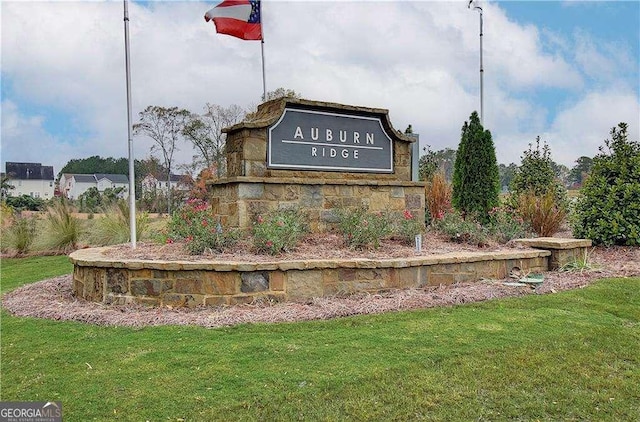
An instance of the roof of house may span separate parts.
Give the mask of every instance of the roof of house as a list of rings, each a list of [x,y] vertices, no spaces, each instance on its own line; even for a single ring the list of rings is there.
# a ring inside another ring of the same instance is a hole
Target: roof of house
[[[44,166],[40,163],[28,163],[6,162],[6,174],[10,179],[23,180],[46,180],[53,181],[54,177],[53,166]]]
[[[119,174],[95,174],[96,180],[107,179],[114,183],[121,183],[125,184],[129,182],[128,176],[127,175]]]
[[[69,177],[74,178],[77,183],[95,183],[103,179],[107,179],[113,183],[127,184],[129,180],[128,176],[120,174],[70,174]]]
[[[95,183],[96,181],[95,176],[92,174],[74,174],[70,176],[75,179],[76,183]]]

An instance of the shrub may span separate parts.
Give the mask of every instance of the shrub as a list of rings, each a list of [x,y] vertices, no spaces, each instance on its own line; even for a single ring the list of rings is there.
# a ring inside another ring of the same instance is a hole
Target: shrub
[[[627,123],[619,123],[618,128],[614,127],[610,132],[611,140],[605,140],[606,151],[601,145],[600,152],[593,160],[593,167],[581,190],[581,196],[575,205],[575,214],[572,219],[574,236],[592,239],[595,244],[640,246],[640,142],[628,140]]]
[[[10,196],[5,199],[6,205],[12,207],[16,211],[39,211],[45,208],[45,201],[41,198],[35,198],[25,194],[20,196],[14,197]]]
[[[44,245],[48,248],[64,252],[76,249],[78,242],[84,231],[82,223],[80,220],[72,215],[72,210],[64,199],[53,202],[47,211],[45,223]]]
[[[534,232],[541,237],[551,236],[559,231],[567,215],[567,205],[557,198],[556,192],[549,190],[541,195],[537,195],[532,191],[526,192],[519,195],[517,201],[517,212],[525,222],[529,224]]]
[[[532,144],[529,144],[529,149],[525,151],[521,162],[521,166],[516,170],[510,185],[511,199],[511,205],[516,207],[520,195],[524,194],[530,195],[532,191],[534,196],[543,196],[549,191],[553,192],[557,204],[560,205],[566,201],[566,190],[560,181],[556,178],[549,146],[544,142],[542,148],[540,148],[540,137],[536,137],[536,145],[535,150]]]
[[[497,207],[489,212],[490,220],[488,227],[489,233],[494,240],[499,243],[504,244],[514,239],[529,237],[531,233],[530,227],[514,210],[509,207]]]
[[[405,210],[402,214],[398,219],[397,227],[394,230],[402,241],[407,244],[413,244],[415,240],[415,236],[423,233],[424,227],[423,219],[413,215],[409,210]]]
[[[337,211],[338,220],[338,230],[342,235],[346,245],[351,248],[356,249],[364,249],[369,247],[378,248],[382,239],[392,233],[393,229],[390,219],[384,214],[380,212],[374,213],[369,213],[367,207],[360,207],[352,210],[341,209]]]
[[[127,201],[120,200],[110,205],[103,209],[103,216],[94,220],[94,227],[91,236],[92,243],[99,245],[108,245],[124,243],[130,241],[130,212]],[[136,238],[140,239],[146,231],[149,223],[147,213],[136,213]]]
[[[34,242],[36,234],[36,221],[35,217],[22,217],[20,216],[15,218],[12,224],[7,231],[7,236],[3,236],[3,247],[4,247],[5,240],[9,249],[13,250],[18,254],[25,254],[29,251]]]
[[[306,216],[297,208],[289,208],[268,213],[265,217],[259,215],[253,227],[253,242],[255,249],[259,252],[265,252],[271,255],[275,255],[279,253],[292,251],[297,245],[300,240],[308,231],[306,220]]]
[[[215,228],[217,224],[217,220],[215,220],[208,203],[201,199],[193,198],[186,201],[186,203],[172,213],[168,226],[169,238],[176,240],[183,240],[187,238],[191,235],[192,227],[196,222],[205,227]]]
[[[451,203],[452,189],[450,184],[446,180],[444,172],[436,172],[427,183],[425,190],[425,197],[427,209],[430,219],[441,218],[447,212],[451,210]]]
[[[444,214],[442,218],[433,220],[432,227],[437,231],[446,235],[451,240],[458,243],[465,243],[477,246],[487,246],[489,238],[486,229],[471,216],[467,216],[467,218],[463,218],[460,212],[453,210]]]
[[[212,212],[210,206],[206,201],[194,198],[187,201],[183,206],[173,213],[168,225],[168,235],[167,240],[170,244],[175,240],[181,240],[185,242],[185,247],[190,254],[195,255],[199,255],[208,251],[217,253],[222,252],[231,248],[238,242],[241,234],[239,230],[224,229],[220,223],[219,219]]]
[[[221,224],[217,224],[208,229],[202,226],[198,227],[196,222],[192,235],[186,239],[186,250],[192,255],[200,255],[206,252],[219,253],[230,249],[237,243],[241,235],[240,230],[224,229]]]
[[[465,122],[462,128],[461,140],[457,152],[454,167],[452,203],[454,207],[464,215],[473,214],[483,222],[488,222],[488,212],[499,204],[500,185],[499,180],[499,171],[494,146],[490,132],[482,127],[477,112],[473,111],[469,123]]]

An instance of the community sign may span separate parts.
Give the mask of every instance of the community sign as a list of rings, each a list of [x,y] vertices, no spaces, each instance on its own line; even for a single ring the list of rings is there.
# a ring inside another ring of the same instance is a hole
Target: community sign
[[[336,171],[382,173],[393,173],[393,141],[383,127],[380,117],[375,115],[342,114],[328,111],[292,108],[287,107],[278,121],[268,129],[268,168],[301,170]]]

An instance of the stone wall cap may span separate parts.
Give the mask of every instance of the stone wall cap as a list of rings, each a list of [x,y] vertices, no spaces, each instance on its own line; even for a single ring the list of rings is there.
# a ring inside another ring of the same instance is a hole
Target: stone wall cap
[[[284,97],[268,101],[259,105],[257,111],[248,115],[243,121],[229,127],[222,129],[222,132],[227,134],[239,131],[245,129],[260,129],[268,127],[275,123],[282,115],[287,107],[309,110],[344,112],[351,114],[369,115],[373,115],[380,118],[386,130],[398,140],[411,143],[417,141],[412,137],[407,136],[401,132],[393,128],[389,118],[389,110],[387,109],[358,106],[288,97]]]
[[[77,250],[69,255],[71,262],[80,267],[87,266],[92,267],[165,270],[171,271],[188,270],[245,271],[285,270],[298,269],[352,268],[394,268],[441,264],[486,261],[496,259],[520,259],[550,256],[551,252],[547,250],[533,249],[516,249],[504,251],[474,252],[452,252],[443,254],[397,258],[373,259],[362,258],[295,260],[278,260],[261,262],[227,261],[221,261],[213,259],[188,261],[183,260],[179,261],[132,259],[119,259],[111,258],[106,255],[109,247],[102,247]]]
[[[583,247],[591,247],[593,242],[589,239],[558,238],[550,237],[539,237],[541,238],[521,239],[514,240],[514,242],[519,245],[541,249],[552,249],[556,250],[567,249],[571,249]]]

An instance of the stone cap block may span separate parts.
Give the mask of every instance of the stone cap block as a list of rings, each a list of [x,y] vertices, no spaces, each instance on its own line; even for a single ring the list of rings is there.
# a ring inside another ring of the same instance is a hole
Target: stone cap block
[[[514,240],[515,243],[522,246],[531,247],[539,249],[548,249],[559,250],[580,248],[592,246],[592,241],[589,239],[557,238],[551,237],[539,237],[541,238],[521,239]]]
[[[243,121],[232,126],[222,129],[222,132],[228,134],[247,129],[256,129],[269,127],[275,123],[282,115],[286,107],[293,107],[303,109],[339,112],[350,114],[367,115],[378,116],[390,135],[394,136],[398,140],[413,144],[416,140],[393,128],[389,118],[389,113],[387,109],[365,107],[318,101],[287,97],[283,97],[260,104],[257,111]]]

